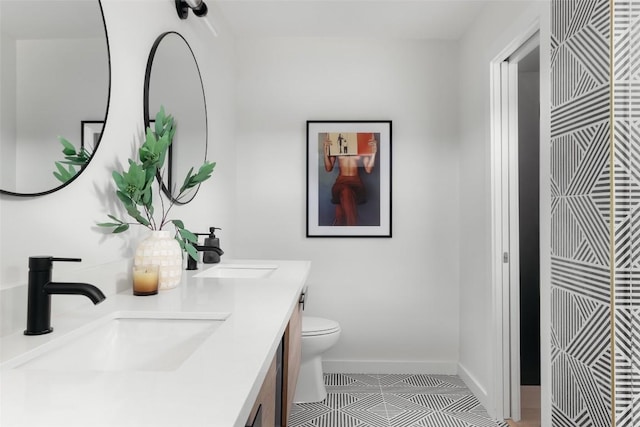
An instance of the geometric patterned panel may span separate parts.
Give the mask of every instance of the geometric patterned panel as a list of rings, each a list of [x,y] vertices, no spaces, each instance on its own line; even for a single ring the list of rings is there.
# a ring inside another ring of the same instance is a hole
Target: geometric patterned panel
[[[613,31],[614,44],[613,61],[614,124],[615,180],[615,206],[616,230],[614,302],[615,318],[614,322],[615,334],[615,409],[616,425],[620,427],[640,426],[640,199],[640,47],[640,2],[615,1],[613,13],[614,22]]]
[[[610,19],[609,0],[552,0],[551,8],[551,241],[551,321],[552,425],[564,427],[607,427],[612,425],[611,414],[611,274],[610,233],[611,223],[623,224],[625,219],[611,216],[610,113]]]
[[[615,160],[614,170],[615,190],[615,214],[616,233],[618,233],[618,229],[622,228],[621,232],[629,232],[628,228],[634,220],[633,215],[638,212],[640,205],[640,159],[636,152],[638,148],[628,143],[628,134],[626,135],[620,130],[621,126],[616,125],[616,135],[614,144]],[[624,252],[631,249],[627,242],[620,242],[625,244],[617,246],[619,251]],[[618,259],[622,254],[617,254]]]
[[[635,426],[640,424],[639,402],[640,380],[640,353],[637,348],[640,341],[640,309],[630,310],[623,310],[617,309],[616,314],[616,414],[619,426]]]
[[[551,177],[556,184],[557,194],[567,194],[568,185],[572,180],[578,166],[587,147],[589,140],[588,138],[582,139],[574,139],[572,135],[558,137],[554,139],[551,148],[553,160],[551,166]]]
[[[564,290],[570,292],[576,300],[583,300],[592,304],[597,304],[603,307],[609,307],[610,293],[610,275],[608,267],[601,266],[575,260],[565,259],[561,259],[558,257],[552,257],[551,264],[551,279],[552,291],[551,296],[555,299],[559,295],[557,290]],[[552,313],[552,318],[562,318],[569,313],[562,311],[563,306],[559,300],[557,304],[553,304],[552,308],[558,310],[558,313]],[[594,317],[596,312],[592,310],[590,314]]]
[[[610,210],[609,147],[609,125],[604,121],[584,127],[552,139],[551,144],[551,180],[553,188],[552,225],[552,254],[564,258],[572,258],[604,265],[609,264],[609,214]],[[582,249],[578,255],[575,251],[578,247]]]
[[[563,198],[558,198],[558,202],[554,207],[552,215],[552,237],[551,246],[552,254],[562,258],[573,258],[578,250],[582,248],[581,252],[585,258],[592,258],[593,253],[590,249],[579,225],[578,220],[574,215],[568,204]]]
[[[609,232],[607,222],[608,218],[602,215],[596,202],[596,195],[588,194],[586,195],[558,196],[551,213],[552,240],[552,255],[565,259],[573,259],[607,267],[609,263],[608,240]]]
[[[328,394],[324,402],[295,404],[290,415],[291,427],[507,427],[506,423],[493,420],[460,378],[456,376],[442,375],[409,375],[324,374],[324,378]]]

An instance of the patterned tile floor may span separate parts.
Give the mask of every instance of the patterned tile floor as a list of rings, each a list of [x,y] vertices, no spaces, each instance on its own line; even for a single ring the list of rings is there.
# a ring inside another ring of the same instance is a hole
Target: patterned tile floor
[[[447,375],[376,375],[354,374],[325,374],[328,396],[324,401],[316,403],[295,404],[291,414],[291,427],[483,427],[507,427],[506,423],[496,421],[491,419],[485,410],[459,377]]]

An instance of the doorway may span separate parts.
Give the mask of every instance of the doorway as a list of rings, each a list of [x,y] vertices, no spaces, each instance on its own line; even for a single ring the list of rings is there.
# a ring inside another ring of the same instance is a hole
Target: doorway
[[[540,417],[540,206],[540,44],[538,28],[532,28],[518,40],[514,41],[492,64],[492,115],[493,235],[496,331],[497,341],[496,413],[503,418],[520,421],[522,415],[539,423]],[[533,425],[515,423],[511,425]]]
[[[539,46],[518,63],[518,137],[519,195],[520,275],[520,335],[521,385],[540,385],[540,245],[539,241],[540,179],[539,145],[540,133],[540,120],[539,116],[540,100],[540,89]]]
[[[518,61],[518,144],[519,254],[519,285],[520,350],[520,422],[528,426],[540,422],[540,250],[540,87],[540,51],[539,46]]]

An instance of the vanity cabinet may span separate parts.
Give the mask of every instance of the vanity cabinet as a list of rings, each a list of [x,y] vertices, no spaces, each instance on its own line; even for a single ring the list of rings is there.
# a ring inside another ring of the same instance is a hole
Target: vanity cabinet
[[[247,427],[286,427],[290,425],[289,418],[293,402],[301,362],[302,314],[302,302],[296,306],[289,321],[280,345],[265,379],[247,422]],[[304,293],[299,301],[303,302]]]
[[[289,424],[289,417],[293,403],[297,381],[301,363],[302,341],[302,313],[304,294],[302,294],[300,299],[301,303],[297,305],[291,317],[284,335],[283,348],[284,355],[283,359],[282,406],[282,427],[287,427]]]
[[[247,423],[247,427],[275,427],[276,411],[277,367],[277,355],[273,360],[263,383]]]

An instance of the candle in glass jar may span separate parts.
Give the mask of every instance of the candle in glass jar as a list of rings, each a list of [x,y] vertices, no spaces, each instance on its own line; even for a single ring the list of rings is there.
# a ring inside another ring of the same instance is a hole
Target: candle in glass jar
[[[158,284],[159,274],[157,265],[147,265],[143,266],[135,266],[133,270],[133,295],[153,295],[158,293]]]

